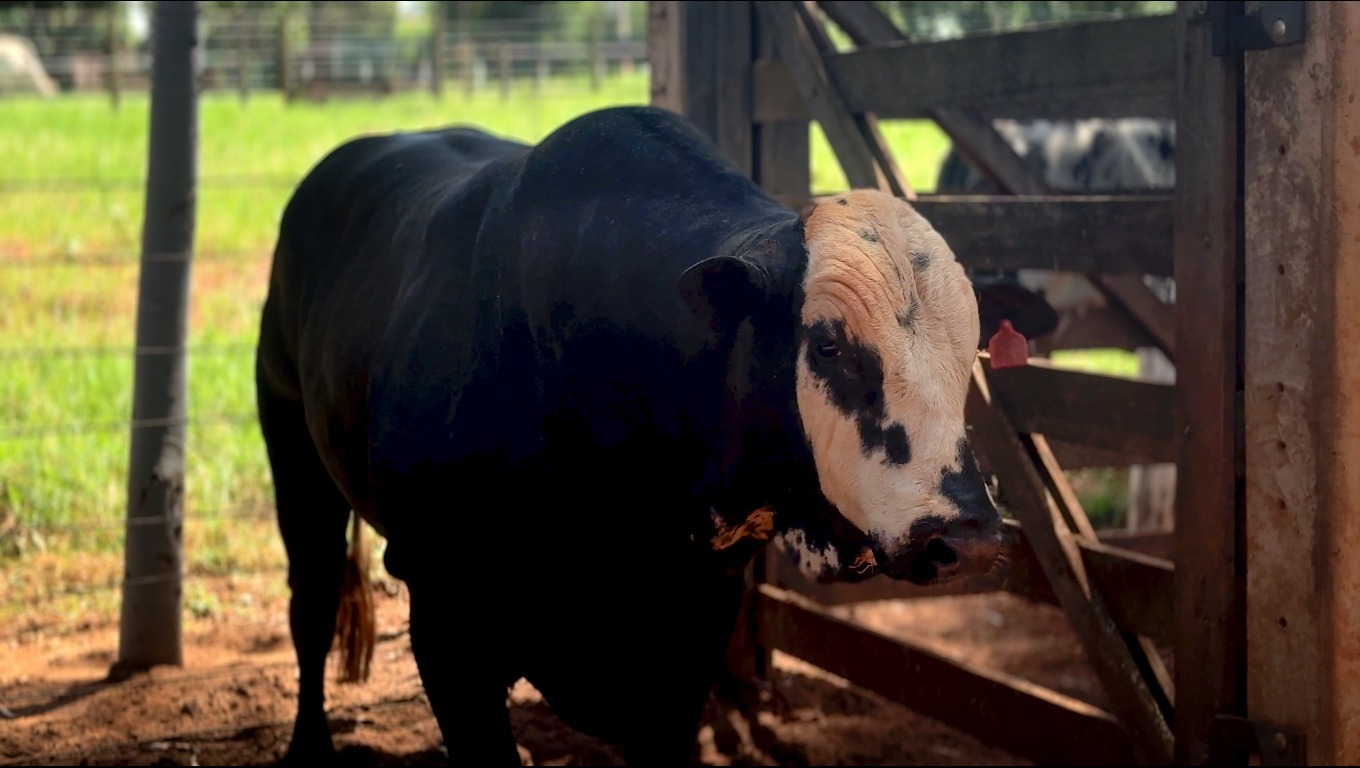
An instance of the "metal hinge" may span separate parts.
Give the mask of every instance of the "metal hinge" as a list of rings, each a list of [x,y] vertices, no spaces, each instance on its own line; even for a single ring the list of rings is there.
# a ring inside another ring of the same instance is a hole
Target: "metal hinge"
[[[1194,8],[1196,15],[1207,19],[1212,25],[1212,55],[1218,57],[1303,43],[1304,39],[1304,27],[1305,3],[1301,0],[1292,0],[1273,2],[1233,2],[1225,0],[1195,2]]]
[[[1219,715],[1214,718],[1211,752],[1209,761],[1211,765],[1306,766],[1306,739],[1302,733],[1229,715]]]

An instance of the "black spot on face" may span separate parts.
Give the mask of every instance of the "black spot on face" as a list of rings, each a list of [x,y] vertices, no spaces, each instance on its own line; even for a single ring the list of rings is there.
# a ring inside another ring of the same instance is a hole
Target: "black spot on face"
[[[810,372],[823,383],[832,405],[844,415],[855,420],[862,452],[867,455],[880,448],[884,449],[887,463],[898,465],[907,464],[911,458],[910,440],[903,426],[889,421],[882,391],[884,379],[881,359],[874,348],[848,338],[841,320],[819,321],[803,331],[808,344],[806,358]]]
[[[960,439],[956,448],[956,459],[960,468],[956,471],[944,470],[941,474],[939,492],[956,507],[964,518],[983,519],[988,522],[993,522],[997,515],[995,507],[987,493],[985,480],[977,466],[974,456],[966,440]]]
[[[929,268],[931,261],[930,255],[924,252],[916,252],[911,255],[911,262],[914,270],[920,271]]]
[[[848,205],[848,200],[844,198],[838,198],[836,201],[837,204],[842,205]]]
[[[867,228],[861,228],[858,233],[861,238],[867,242],[876,243],[880,241],[879,235],[871,229]]]
[[[911,461],[911,451],[910,440],[903,425],[894,423],[885,430],[884,437],[884,446],[887,456],[888,463],[896,465],[905,465]]]
[[[910,298],[910,304],[906,313],[898,317],[898,321],[900,326],[905,329],[909,329],[913,327],[919,312],[919,299],[913,294]]]

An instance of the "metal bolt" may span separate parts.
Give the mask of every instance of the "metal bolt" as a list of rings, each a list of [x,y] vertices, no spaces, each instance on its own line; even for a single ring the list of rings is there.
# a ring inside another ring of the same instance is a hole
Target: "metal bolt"
[[[1208,3],[1205,1],[1199,1],[1194,4],[1194,13],[1201,16],[1207,14]]]
[[[1287,27],[1285,21],[1281,18],[1277,18],[1274,22],[1271,28],[1271,36],[1274,41],[1278,43],[1284,41],[1287,31]]]

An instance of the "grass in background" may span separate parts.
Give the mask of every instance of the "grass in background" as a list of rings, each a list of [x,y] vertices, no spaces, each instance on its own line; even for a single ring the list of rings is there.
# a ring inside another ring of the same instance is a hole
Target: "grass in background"
[[[133,361],[132,356],[147,136],[147,96],[133,92],[116,112],[101,94],[7,100],[0,132],[0,294],[0,473],[0,560],[23,556],[26,566],[0,570],[0,588],[11,594],[40,594],[56,580],[96,581],[120,575]],[[254,420],[253,349],[277,223],[293,186],[322,156],[347,139],[363,134],[467,124],[532,143],[576,115],[605,106],[648,102],[646,73],[609,78],[594,92],[585,79],[554,81],[539,94],[526,82],[504,100],[496,89],[465,97],[453,82],[440,102],[425,93],[288,105],[276,93],[254,93],[244,105],[233,92],[208,94],[201,101],[198,218],[190,320],[190,412],[187,455],[186,545],[191,573],[223,573],[281,564],[282,550],[270,516],[272,496],[263,443]],[[915,189],[931,191],[949,142],[930,121],[885,123],[884,131]],[[843,176],[818,126],[811,128],[813,187],[818,194],[845,188]],[[1113,356],[1072,358],[1097,367],[1128,368]],[[51,428],[74,425],[89,427],[54,433]],[[75,348],[57,355],[51,348]]]

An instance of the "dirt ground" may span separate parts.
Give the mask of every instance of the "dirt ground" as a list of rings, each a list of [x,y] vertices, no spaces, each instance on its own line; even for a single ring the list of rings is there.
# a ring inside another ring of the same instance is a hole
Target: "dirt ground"
[[[238,600],[248,608],[186,623],[184,667],[156,669],[116,684],[104,680],[117,648],[117,629],[113,622],[74,618],[60,624],[0,628],[0,764],[181,765],[216,764],[264,765],[282,756],[291,728],[297,682],[283,599]],[[787,656],[777,655],[773,683],[787,707],[759,714],[753,739],[745,719],[712,709],[699,739],[703,764],[1024,765],[1028,763],[901,706],[879,698]],[[882,632],[908,638],[953,658],[1026,678],[1099,706],[1104,698],[1060,610],[1000,594],[871,603],[838,610]],[[391,581],[375,584],[380,638],[371,681],[361,685],[328,684],[328,713],[344,765],[449,764],[410,653],[405,592]],[[565,728],[534,689],[522,680],[510,697],[515,734],[536,765],[621,765],[618,753],[605,744]],[[647,684],[638,682],[638,706],[646,706]],[[241,585],[215,584],[209,588],[240,591]]]

